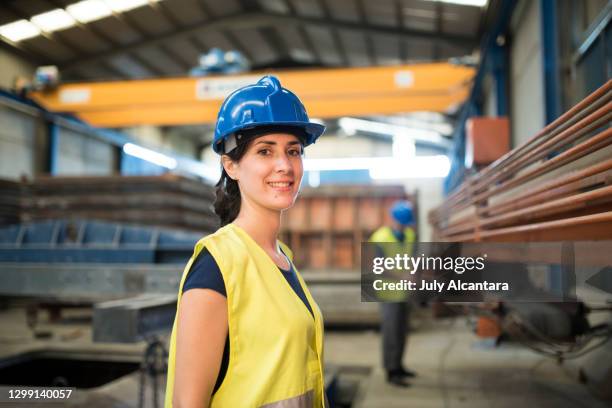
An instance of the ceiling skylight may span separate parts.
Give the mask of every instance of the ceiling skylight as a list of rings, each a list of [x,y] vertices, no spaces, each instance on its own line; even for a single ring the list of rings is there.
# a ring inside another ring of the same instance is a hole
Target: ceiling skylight
[[[69,5],[66,9],[75,19],[82,23],[86,23],[112,15],[112,9],[102,0],[85,0]]]
[[[41,29],[46,32],[51,32],[64,29],[75,25],[76,23],[73,17],[64,10],[62,9],[57,9],[33,16],[30,21]]]
[[[148,0],[106,0],[106,2],[111,9],[116,12],[123,12],[131,10],[148,4]]]
[[[28,21],[24,19],[0,26],[0,35],[6,38],[11,41],[16,42],[26,39],[34,37],[40,34],[40,29],[35,25]]]
[[[29,21],[24,19],[0,26],[0,36],[1,36],[11,41],[16,42],[37,36],[44,32],[48,33],[68,28],[77,24],[77,21],[81,23],[86,23],[107,17],[115,13],[125,12],[140,7],[148,5],[150,1],[155,2],[159,2],[163,0],[83,0],[67,6],[65,10],[59,8],[33,16]]]
[[[488,0],[428,0],[431,1],[435,1],[439,2],[456,4],[461,5],[474,6],[479,7],[483,7],[487,4]]]

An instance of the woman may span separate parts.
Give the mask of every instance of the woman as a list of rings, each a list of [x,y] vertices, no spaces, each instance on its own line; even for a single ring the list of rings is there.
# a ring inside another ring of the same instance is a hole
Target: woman
[[[171,338],[165,407],[183,408],[188,407],[320,407],[326,405],[323,384],[323,323],[319,309],[291,260],[291,251],[277,239],[282,211],[291,207],[297,195],[303,173],[303,148],[312,143],[324,132],[324,126],[310,122],[302,104],[294,94],[283,88],[276,77],[266,76],[257,83],[237,90],[224,101],[217,120],[213,148],[221,156],[222,174],[217,186],[216,212],[221,218],[222,228],[198,242],[181,278],[177,312]]]

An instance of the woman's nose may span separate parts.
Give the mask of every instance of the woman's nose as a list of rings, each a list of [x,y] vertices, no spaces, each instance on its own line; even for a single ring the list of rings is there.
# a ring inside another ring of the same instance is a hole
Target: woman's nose
[[[292,166],[290,159],[287,154],[282,154],[277,157],[276,164],[276,170],[279,171],[289,172],[293,169]]]

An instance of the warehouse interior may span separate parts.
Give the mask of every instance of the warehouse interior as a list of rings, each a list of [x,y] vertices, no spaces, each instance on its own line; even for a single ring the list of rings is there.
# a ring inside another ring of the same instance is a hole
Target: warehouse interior
[[[52,405],[64,407],[157,407],[163,405],[169,341],[182,273],[197,241],[220,228],[213,206],[221,166],[212,146],[219,105],[233,91],[271,73],[301,99],[312,121],[326,126],[325,134],[305,150],[302,186],[295,205],[283,213],[279,237],[294,253],[293,261],[322,311],[325,323],[325,389],[331,407],[608,407],[612,405],[612,94],[612,2],[604,0],[6,0],[0,4],[0,388],[0,407],[17,405],[8,392],[27,387],[74,387],[74,395]],[[572,270],[572,295],[553,301],[450,301],[434,296],[412,300],[403,363],[418,374],[404,388],[387,383],[382,361],[380,304],[363,298],[362,251],[375,230],[393,221],[389,210],[399,200],[411,203],[417,243],[509,244],[530,270],[547,274],[550,286],[563,286],[554,271]]]

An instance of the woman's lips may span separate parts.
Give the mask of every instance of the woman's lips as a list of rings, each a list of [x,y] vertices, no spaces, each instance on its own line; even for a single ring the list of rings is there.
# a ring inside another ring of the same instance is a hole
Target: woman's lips
[[[287,181],[283,181],[285,182],[267,182],[267,184],[277,191],[290,191],[292,190],[293,182]]]

